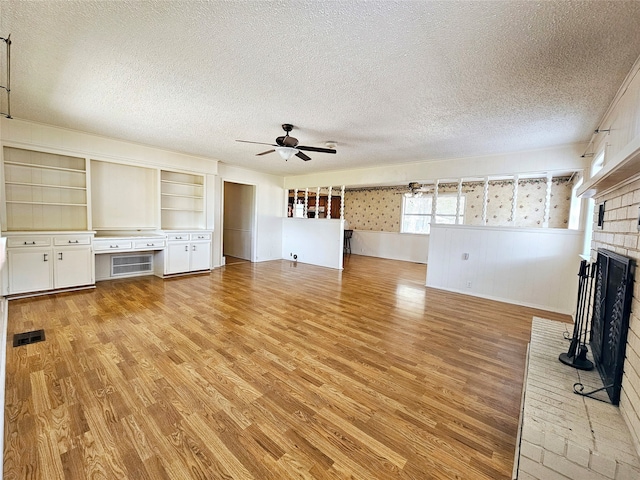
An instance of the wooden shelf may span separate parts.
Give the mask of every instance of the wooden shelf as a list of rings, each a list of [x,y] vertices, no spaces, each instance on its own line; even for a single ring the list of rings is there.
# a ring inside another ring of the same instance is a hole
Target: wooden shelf
[[[205,219],[204,214],[205,208],[205,177],[201,175],[167,170],[162,170],[160,186],[161,228],[166,229],[199,229],[205,227]]]
[[[165,193],[160,194],[163,196],[172,197],[190,198],[195,199],[203,199],[204,197],[200,195],[189,195],[181,194]]]
[[[51,166],[42,164],[28,163],[9,161],[4,161],[5,165],[10,165],[15,166],[32,168],[59,171],[86,174],[86,171],[84,170],[61,167]]]
[[[166,180],[162,179],[164,180],[161,180],[161,183],[169,184],[182,185],[192,187],[203,187],[204,185],[200,183],[180,182],[181,181]]]
[[[20,201],[13,201],[7,200],[6,203],[9,204],[33,205],[56,206],[65,206],[82,207],[86,207],[87,205],[86,203],[82,204],[78,203],[69,203],[47,202],[42,202]]]
[[[86,187],[80,187],[64,185],[58,185],[46,184],[36,183],[18,182],[8,181],[4,183],[6,185],[29,186],[33,187],[54,188],[60,189],[79,190],[86,191]]]
[[[166,211],[176,211],[193,212],[200,213],[204,211],[205,210],[198,209],[178,208],[162,207],[161,210]]]
[[[85,158],[54,154],[41,151],[22,149],[4,146],[4,164],[3,165],[5,183],[6,231],[26,230],[31,231],[50,231],[85,230],[88,226],[87,203],[87,187],[86,162]]]

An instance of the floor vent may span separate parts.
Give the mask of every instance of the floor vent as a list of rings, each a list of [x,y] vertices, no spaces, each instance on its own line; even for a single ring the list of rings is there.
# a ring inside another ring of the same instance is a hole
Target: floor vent
[[[40,330],[31,331],[22,333],[14,334],[13,341],[13,347],[21,346],[39,342],[45,340],[45,334],[44,330],[40,329]]]
[[[144,254],[140,255],[111,256],[111,276],[132,275],[143,273],[149,273],[153,271],[153,255],[149,254]]]

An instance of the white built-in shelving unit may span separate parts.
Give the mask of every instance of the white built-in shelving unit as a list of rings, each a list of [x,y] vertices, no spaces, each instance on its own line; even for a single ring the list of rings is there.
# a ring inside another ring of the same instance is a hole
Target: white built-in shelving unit
[[[171,171],[161,170],[160,187],[161,203],[161,228],[165,230],[194,229],[201,229],[205,227],[205,199],[204,195],[205,185],[205,177],[201,175]]]
[[[86,159],[82,158],[10,147],[5,146],[3,151],[4,159],[5,198],[6,212],[6,231],[82,230],[87,230],[87,180]]]

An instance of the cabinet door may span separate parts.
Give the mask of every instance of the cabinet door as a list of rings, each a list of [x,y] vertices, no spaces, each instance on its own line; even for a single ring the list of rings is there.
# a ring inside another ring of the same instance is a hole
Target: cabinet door
[[[165,266],[165,274],[169,274],[180,273],[189,271],[190,257],[190,250],[188,242],[170,242],[165,251],[166,255]]]
[[[190,250],[191,256],[190,269],[191,271],[204,270],[208,270],[212,267],[210,266],[211,254],[211,242],[195,242],[191,243]]]
[[[7,254],[8,259],[9,277],[9,293],[12,294],[48,290],[53,288],[53,266],[52,249],[47,249],[35,248],[33,249],[21,249],[9,250]]]
[[[54,282],[55,288],[63,288],[93,284],[93,256],[90,248],[67,248],[54,249],[54,259],[55,263],[54,272]]]

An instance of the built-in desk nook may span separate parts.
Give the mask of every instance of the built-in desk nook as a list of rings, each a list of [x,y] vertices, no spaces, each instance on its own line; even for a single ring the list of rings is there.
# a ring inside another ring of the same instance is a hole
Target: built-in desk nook
[[[167,231],[125,234],[127,232],[103,232],[98,234],[94,241],[94,246],[96,266],[96,281],[147,274],[154,274],[161,277],[178,274],[211,270],[211,249],[212,231],[195,230],[193,231]]]

